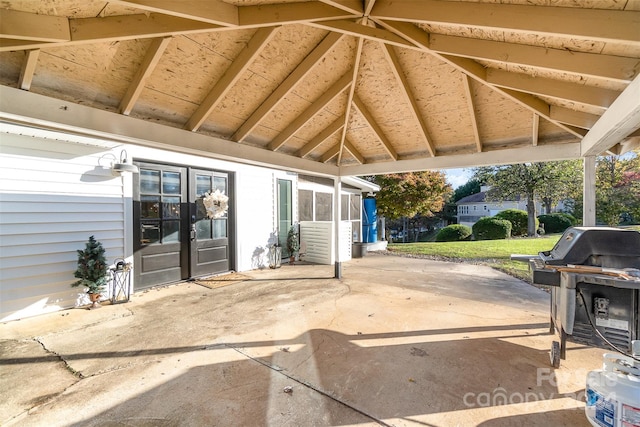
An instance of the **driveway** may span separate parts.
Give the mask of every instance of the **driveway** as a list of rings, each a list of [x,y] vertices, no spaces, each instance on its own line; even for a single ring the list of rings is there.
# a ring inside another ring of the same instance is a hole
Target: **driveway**
[[[120,426],[346,426],[350,425],[439,426],[588,426],[582,407],[586,372],[600,367],[603,350],[570,344],[566,361],[555,371],[549,364],[549,297],[545,292],[487,267],[371,254],[343,264],[343,280],[332,279],[333,266],[298,265],[239,274],[236,281],[204,285],[188,282],[138,293],[126,304],[106,305],[97,310],[74,309],[0,325],[0,421],[1,425]]]

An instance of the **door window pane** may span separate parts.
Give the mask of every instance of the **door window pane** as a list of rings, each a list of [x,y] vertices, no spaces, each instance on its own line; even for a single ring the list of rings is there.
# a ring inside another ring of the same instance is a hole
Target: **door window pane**
[[[163,218],[168,219],[180,219],[180,197],[163,197],[162,210],[163,208]]]
[[[141,243],[146,245],[147,244],[157,243],[160,239],[160,228],[158,223],[146,223],[141,225]]]
[[[160,171],[143,169],[140,172],[140,193],[160,193]]]
[[[218,190],[224,194],[227,195],[227,178],[225,177],[214,177],[214,184],[213,189],[215,190],[213,191]]]
[[[225,219],[217,219],[213,221],[214,227],[213,234],[213,238],[226,238],[227,236],[227,220]]]
[[[210,176],[202,175],[196,175],[196,197],[199,197],[203,195],[212,189],[211,177]]]
[[[159,214],[160,198],[159,196],[146,196],[142,195],[141,198],[141,218],[159,218]]]
[[[163,223],[163,236],[162,241],[163,243],[178,242],[180,241],[179,235],[179,231],[180,220],[173,220],[169,221],[165,220]]]
[[[180,177],[180,173],[176,172],[169,172],[163,171],[163,178],[162,183],[163,193],[168,194],[181,194]]]
[[[210,239],[212,234],[212,221],[208,219],[202,219],[197,221],[195,225],[196,227],[196,235],[198,240],[206,239]]]

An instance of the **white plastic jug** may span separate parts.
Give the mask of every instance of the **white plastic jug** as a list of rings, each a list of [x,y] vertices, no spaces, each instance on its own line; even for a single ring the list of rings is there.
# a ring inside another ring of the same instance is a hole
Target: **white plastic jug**
[[[586,387],[586,404],[585,411],[587,418],[592,425],[598,427],[640,427],[640,362],[629,357],[618,354],[606,353],[603,357],[603,365],[602,369],[589,372],[587,376]],[[632,345],[634,357],[640,358],[640,341],[633,341]]]

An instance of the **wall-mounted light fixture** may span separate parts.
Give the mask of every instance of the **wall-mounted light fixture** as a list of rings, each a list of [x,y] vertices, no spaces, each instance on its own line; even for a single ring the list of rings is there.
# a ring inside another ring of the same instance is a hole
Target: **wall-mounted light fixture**
[[[113,163],[111,168],[113,172],[121,174],[125,172],[135,173],[139,173],[139,168],[131,163],[131,162],[128,158],[127,152],[123,149],[120,155],[120,161]]]

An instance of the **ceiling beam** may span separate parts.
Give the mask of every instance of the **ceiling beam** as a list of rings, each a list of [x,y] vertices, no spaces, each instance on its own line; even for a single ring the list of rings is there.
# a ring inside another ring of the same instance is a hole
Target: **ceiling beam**
[[[219,103],[243,75],[250,65],[272,38],[278,27],[265,27],[267,28],[258,29],[246,46],[240,53],[227,69],[223,75],[216,83],[186,123],[184,128],[196,132]]]
[[[111,42],[125,40],[164,37],[185,34],[208,32],[223,28],[218,25],[155,13],[141,14],[101,17],[97,18],[78,18],[69,20],[69,25],[71,32],[71,41],[59,42],[26,42],[22,40],[2,40],[0,51],[6,51],[65,46],[81,44]],[[40,15],[30,14],[34,16]]]
[[[321,161],[322,163],[326,163],[338,155],[341,150],[341,144],[337,143],[326,151],[326,152],[321,155]]]
[[[379,19],[445,24],[511,31],[521,33],[530,33],[592,39],[606,41],[640,41],[640,12],[628,11],[563,7],[534,6],[530,5],[462,2],[446,2],[430,0],[404,0],[400,2],[392,0],[378,0],[371,13],[372,18]]]
[[[68,18],[41,14],[37,14],[7,9],[0,9],[0,38],[46,42],[60,42],[69,41],[71,37]]]
[[[533,112],[532,125],[532,146],[536,146],[538,145],[539,137],[539,122],[540,116],[534,113]]]
[[[339,172],[337,166],[322,164],[318,162],[242,144],[234,144],[227,140],[139,119],[41,95],[11,87],[0,85],[0,120],[15,123],[104,139],[119,142],[196,155],[202,157],[219,159],[240,163],[331,177],[337,176]]]
[[[583,156],[596,156],[617,144],[634,132],[640,128],[640,74],[633,81],[614,102],[587,134],[581,142],[581,150]]]
[[[178,2],[170,0],[112,0],[113,3],[124,5],[153,12],[165,14],[183,18],[225,26],[236,26],[239,24],[238,11],[238,7],[220,0],[182,0]]]
[[[299,150],[296,154],[299,158],[300,157],[304,158],[319,146],[326,140],[344,127],[345,125],[344,115],[339,117],[324,129],[310,141]]]
[[[472,86],[472,78],[464,73],[463,78],[463,85],[466,97],[472,124],[472,128],[474,135],[474,139],[476,146],[476,152],[482,152],[482,144],[478,128],[477,117]]]
[[[39,49],[35,49],[26,51],[26,57],[22,65],[22,66],[18,82],[18,87],[23,90],[30,90],[30,89],[35,72],[40,51]]]
[[[341,94],[348,88],[352,81],[351,71],[350,70],[327,90],[303,112],[296,117],[282,132],[281,131],[267,147],[271,150],[277,150],[282,146],[300,129],[314,117],[324,108]]]
[[[385,29],[367,26],[348,20],[334,20],[332,21],[324,21],[311,23],[310,25],[315,27],[337,32],[374,41],[379,41],[385,44],[389,44],[405,48],[416,48],[412,43],[397,35]]]
[[[401,96],[402,95],[409,107],[410,112],[414,119],[419,124],[419,128],[424,142],[428,151],[431,156],[435,156],[436,151],[433,142],[423,115],[420,113],[419,108],[398,58],[392,47],[385,44],[382,44],[382,49],[388,62],[397,82],[399,83]]]
[[[599,120],[600,116],[593,114],[573,110],[568,108],[552,105],[550,109],[550,117],[554,120],[574,126],[584,129],[590,129]]]
[[[364,43],[364,38],[357,38],[357,44],[353,66],[352,83],[349,89],[345,111],[343,118],[343,125],[340,140],[341,147],[343,147],[345,142],[350,119],[351,119],[353,100],[355,92],[357,79],[359,73],[362,51]],[[338,157],[337,164],[340,164],[342,156],[342,150],[340,150]]]
[[[344,143],[344,149],[345,149],[361,164],[367,163],[364,157],[351,142],[347,139],[346,139]]]
[[[322,2],[307,2],[257,5],[251,6],[242,6],[238,8],[239,18],[239,26],[247,28],[274,25],[283,25],[288,24],[316,22],[328,20],[333,20],[359,18],[361,14],[355,14]]]
[[[627,57],[569,51],[567,50],[527,45],[436,34],[430,34],[428,48],[438,53],[499,62],[503,63],[524,65],[539,68],[566,72],[628,82],[634,77],[640,65],[640,59]]]
[[[353,98],[353,104],[358,110],[369,126],[374,132],[382,144],[382,145],[389,157],[390,157],[394,160],[398,160],[398,155],[389,140],[375,120],[372,115],[368,109],[356,93]]]
[[[400,22],[391,23],[393,22],[380,21],[379,24],[401,36],[405,37],[410,40],[418,46],[424,51],[429,53],[449,64],[460,71],[466,74],[500,94],[516,102],[526,108],[540,115],[557,126],[574,135],[581,138],[584,134],[580,129],[576,129],[551,119],[550,114],[550,105],[536,97],[532,95],[507,89],[499,88],[488,83],[486,79],[487,71],[485,67],[472,59],[441,54],[432,51],[429,47],[429,34],[412,24]]]
[[[494,69],[487,69],[487,82],[500,87],[513,89],[519,91],[562,99],[584,104],[605,108],[609,107],[620,94],[622,92],[613,90],[553,79],[541,77],[536,77],[531,75],[520,73],[515,73]]]
[[[235,141],[240,142],[244,140],[248,135],[260,122],[266,115],[270,113],[285,96],[292,91],[295,87],[324,57],[341,39],[342,35],[338,33],[329,33],[305,58],[270,95],[251,115],[240,127],[234,134],[232,138]]]
[[[518,148],[504,149],[465,154],[432,157],[417,159],[411,159],[356,165],[340,166],[340,176],[361,176],[420,171],[427,170],[437,170],[455,168],[463,168],[532,162],[540,162],[575,159],[580,158],[580,143],[573,142],[550,146],[546,145],[530,146]]]
[[[343,10],[352,13],[356,15],[360,15],[364,14],[361,0],[320,0],[321,2],[326,4]]]
[[[165,37],[152,40],[151,44],[140,66],[120,103],[119,110],[121,114],[129,115],[143,90],[147,80],[153,72],[166,48],[171,41],[171,37]]]

